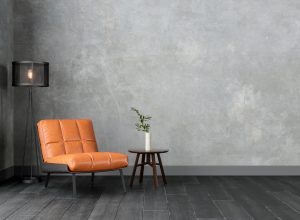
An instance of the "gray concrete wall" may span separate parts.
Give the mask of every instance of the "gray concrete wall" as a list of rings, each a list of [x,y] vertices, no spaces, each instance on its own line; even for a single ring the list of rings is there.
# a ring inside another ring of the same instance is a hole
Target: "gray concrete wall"
[[[34,102],[36,118],[91,118],[94,122],[95,131],[101,150],[126,152],[130,146],[143,146],[143,135],[135,130],[136,117],[129,107],[134,106],[153,116],[151,124],[152,144],[156,147],[169,147],[170,151],[163,159],[166,165],[181,166],[222,165],[300,165],[300,89],[300,0],[174,0],[170,1],[164,0],[145,1],[139,0],[96,1],[62,0],[18,0],[15,6],[15,47],[14,54],[16,59],[27,59],[50,61],[50,87],[34,89]],[[25,90],[16,89],[15,135],[16,139],[15,150],[18,152],[22,144],[25,98]],[[20,154],[15,154],[16,164],[20,162]],[[134,163],[131,156],[130,163]]]
[[[14,159],[13,155],[14,151],[13,140],[13,89],[11,85],[11,64],[13,57],[13,6],[12,1],[8,0],[0,0],[0,171],[3,171],[4,169],[12,167],[14,164]],[[5,174],[4,178],[10,176],[6,176],[7,173],[1,173],[0,180]],[[13,173],[7,174],[12,175]]]

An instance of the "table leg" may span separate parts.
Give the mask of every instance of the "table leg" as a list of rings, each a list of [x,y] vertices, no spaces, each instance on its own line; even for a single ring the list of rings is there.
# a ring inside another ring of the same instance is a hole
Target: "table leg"
[[[165,175],[163,166],[161,158],[159,153],[157,153],[157,155],[159,163],[162,176],[164,184],[166,185],[167,183]]]
[[[138,162],[140,154],[141,153],[137,153],[134,166],[131,178],[130,183],[130,187],[134,186],[133,185],[133,181],[134,181],[135,174],[137,167]]]
[[[142,158],[141,161],[142,159],[141,163],[140,172],[139,182],[142,183],[143,181],[144,170],[145,160],[145,154],[142,154]]]
[[[153,153],[151,154],[152,158],[152,161],[153,175],[154,186],[155,188],[158,187],[157,173],[156,168],[155,153]]]

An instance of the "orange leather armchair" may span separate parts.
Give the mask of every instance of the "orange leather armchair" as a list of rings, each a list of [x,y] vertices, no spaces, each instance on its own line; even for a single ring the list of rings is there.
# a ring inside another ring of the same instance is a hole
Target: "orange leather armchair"
[[[115,170],[119,170],[124,190],[126,193],[126,189],[122,169],[128,166],[128,156],[124,154],[111,152],[98,152],[97,144],[91,120],[83,119],[66,119],[62,120],[42,120],[37,123],[41,149],[42,160],[41,167],[42,171],[47,173],[45,187],[47,187],[51,172],[52,173],[72,173],[73,195],[76,195],[76,173],[85,173],[87,172],[92,173],[92,182],[94,181],[94,172],[99,172]]]

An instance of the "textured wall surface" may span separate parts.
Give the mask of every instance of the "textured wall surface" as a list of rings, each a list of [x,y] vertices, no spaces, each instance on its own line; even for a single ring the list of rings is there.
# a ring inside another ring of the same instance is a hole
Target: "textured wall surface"
[[[37,88],[34,92],[36,118],[91,118],[94,122],[95,131],[102,150],[127,152],[129,146],[143,146],[143,135],[135,130],[136,117],[129,107],[134,106],[153,116],[152,125],[152,146],[170,147],[170,151],[164,160],[166,165],[300,165],[300,158],[300,88],[300,0],[198,0],[156,0],[152,1],[132,0],[105,1],[53,0],[38,1],[28,0],[19,0],[15,7],[15,48],[14,53],[15,59],[30,59],[50,61],[50,88]],[[16,118],[15,122],[16,150],[20,149],[22,142],[21,138],[24,118],[25,90],[15,89]],[[16,154],[17,162],[20,155]]]
[[[0,0],[0,170],[10,167],[14,165],[14,159],[13,155],[14,151],[13,142],[13,90],[10,83],[11,62],[13,57],[13,6],[12,1],[8,0]]]

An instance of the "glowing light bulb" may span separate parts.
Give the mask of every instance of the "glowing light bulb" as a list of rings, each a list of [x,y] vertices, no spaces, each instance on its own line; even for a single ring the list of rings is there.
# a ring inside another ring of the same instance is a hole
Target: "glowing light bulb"
[[[29,79],[32,79],[33,77],[33,73],[32,69],[29,69],[27,75]]]

